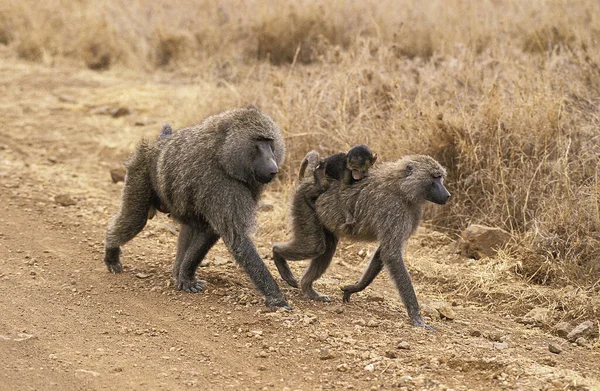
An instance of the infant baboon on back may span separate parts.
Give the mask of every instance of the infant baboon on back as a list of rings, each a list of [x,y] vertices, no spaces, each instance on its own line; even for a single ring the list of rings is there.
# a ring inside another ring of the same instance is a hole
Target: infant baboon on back
[[[290,308],[272,276],[263,262],[249,236],[255,222],[255,208],[264,186],[274,178],[285,156],[285,147],[279,128],[269,117],[252,107],[243,107],[208,117],[198,125],[191,126],[174,133],[164,127],[158,140],[151,144],[142,140],[126,165],[127,173],[119,211],[110,221],[106,235],[104,260],[110,272],[117,273],[122,271],[120,246],[135,237],[145,226],[150,208],[164,205],[174,219],[182,223],[173,273],[176,288],[188,292],[198,292],[204,289],[206,283],[196,278],[195,273],[199,264],[213,245],[221,238],[237,262],[243,267],[258,289],[266,298],[266,304],[273,307]]]
[[[346,153],[338,153],[321,160],[317,152],[313,151],[309,152],[305,157],[301,165],[299,173],[299,179],[302,180],[307,166],[312,165],[314,169],[313,175],[314,179],[315,187],[314,191],[308,191],[309,199],[316,200],[317,196],[326,190],[329,186],[329,180],[340,180],[342,184],[340,187],[340,191],[362,179],[367,175],[368,171],[375,163],[377,159],[377,154],[373,154],[366,145],[362,144],[353,147]],[[349,230],[354,222],[351,212],[345,208],[346,222],[344,228]],[[319,161],[315,166],[314,161]]]
[[[406,242],[416,229],[420,221],[424,202],[429,201],[444,205],[451,196],[442,183],[446,173],[443,167],[431,157],[423,155],[411,155],[394,162],[380,164],[371,170],[368,177],[340,191],[341,181],[332,181],[328,189],[316,199],[315,210],[302,209],[303,214],[293,209],[293,240],[287,243],[296,253],[305,256],[293,258],[274,248],[274,260],[283,279],[293,286],[298,285],[285,259],[313,259],[301,279],[301,289],[311,298],[319,300],[326,299],[315,291],[312,285],[327,269],[332,259],[340,236],[369,241],[379,241],[379,246],[373,255],[368,267],[358,283],[343,288],[345,301],[349,300],[350,295],[367,287],[385,265],[388,269],[414,325],[430,329],[423,321],[414,289],[403,259],[403,252]],[[343,229],[345,223],[344,204],[353,205],[356,222],[353,231]],[[303,187],[298,186],[296,197],[302,197]]]

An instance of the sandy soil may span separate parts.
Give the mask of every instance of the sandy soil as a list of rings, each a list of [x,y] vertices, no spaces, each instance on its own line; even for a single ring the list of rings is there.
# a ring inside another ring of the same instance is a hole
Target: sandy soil
[[[0,196],[5,206],[0,216],[0,390],[168,389],[243,390],[395,389],[460,390],[518,389],[529,390],[595,389],[600,383],[600,350],[597,345],[577,346],[549,333],[548,328],[537,328],[517,323],[518,316],[489,309],[490,296],[471,301],[453,292],[460,280],[479,271],[477,264],[459,257],[451,240],[422,229],[411,242],[407,257],[418,295],[434,333],[412,327],[388,277],[383,275],[348,305],[341,305],[340,286],[358,279],[372,245],[343,242],[330,270],[316,286],[334,299],[331,303],[311,303],[296,290],[280,283],[294,310],[290,312],[268,312],[245,274],[233,262],[220,242],[208,255],[208,264],[198,271],[209,284],[206,293],[187,294],[176,291],[169,281],[171,263],[174,258],[177,226],[164,215],[151,221],[142,233],[124,248],[124,274],[110,275],[102,262],[103,236],[107,221],[117,208],[121,184],[112,183],[108,170],[117,167],[140,136],[155,137],[164,119],[161,107],[171,92],[191,88],[191,81],[160,76],[149,79],[136,75],[41,67],[4,59],[0,65]],[[262,226],[255,236],[259,251],[275,274],[269,252],[274,238]],[[104,105],[127,105],[131,114],[117,118],[102,114]],[[451,306],[457,315],[453,321],[442,320],[434,309],[440,302]],[[69,193],[76,205],[60,206],[53,197]],[[265,196],[278,207],[286,207],[278,193],[272,190]],[[549,343],[559,344],[563,350],[559,355],[549,352]],[[298,275],[306,265],[304,261],[292,265]],[[260,222],[267,222],[271,211],[261,212]]]

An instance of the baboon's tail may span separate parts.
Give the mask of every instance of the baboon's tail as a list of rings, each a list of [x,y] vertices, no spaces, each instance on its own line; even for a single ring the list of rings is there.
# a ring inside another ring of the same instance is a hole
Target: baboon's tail
[[[173,134],[172,126],[168,123],[166,123],[161,127],[161,131],[158,137],[158,140],[165,138]]]
[[[320,160],[320,156],[318,152],[313,150],[307,153],[302,162],[300,167],[299,174],[299,180],[302,180],[304,178],[306,169],[308,168],[309,172],[313,172],[319,164]]]

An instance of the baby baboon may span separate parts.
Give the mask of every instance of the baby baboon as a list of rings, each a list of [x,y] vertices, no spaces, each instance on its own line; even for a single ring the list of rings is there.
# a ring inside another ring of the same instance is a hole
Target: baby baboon
[[[279,128],[269,117],[252,107],[245,107],[224,112],[207,118],[199,124],[181,130],[158,140],[152,144],[142,140],[126,164],[127,174],[121,198],[120,209],[110,222],[107,230],[104,260],[110,272],[121,273],[120,246],[133,238],[146,224],[149,209],[157,199],[166,206],[172,217],[182,223],[173,275],[177,289],[189,292],[203,291],[205,283],[195,277],[197,266],[220,237],[235,259],[246,271],[258,289],[266,298],[266,304],[272,307],[290,308],[275,281],[263,262],[249,236],[255,222],[255,207],[265,184],[273,180],[284,158],[285,148]]]
[[[362,179],[366,176],[368,171],[376,161],[378,155],[373,153],[366,145],[362,144],[352,148],[345,154],[336,154],[329,157],[325,160],[326,172],[327,176],[334,179],[342,179],[341,183],[339,187],[339,191],[343,191],[349,186]],[[345,230],[351,230],[355,222],[352,212],[345,205],[341,205],[345,215],[345,222],[341,229]]]
[[[342,185],[340,191],[365,177],[368,171],[373,165],[377,158],[377,154],[373,154],[366,145],[362,144],[353,147],[346,153],[340,153],[331,155],[324,159],[320,159],[318,152],[314,151],[309,152],[305,157],[302,162],[299,173],[299,179],[302,180],[307,166],[312,165],[314,180],[316,187],[315,192],[319,194],[325,191],[329,185],[327,178],[334,180],[342,180]],[[354,219],[348,210],[346,210],[346,226],[353,224]]]
[[[424,202],[429,201],[444,205],[451,196],[443,184],[445,170],[439,163],[429,156],[421,155],[411,155],[394,162],[384,163],[373,169],[367,177],[351,186],[340,191],[340,181],[332,181],[329,188],[319,196],[316,202],[315,216],[308,216],[310,210],[304,209],[305,215],[294,214],[294,239],[290,242],[296,246],[295,251],[312,260],[301,280],[301,288],[311,298],[321,297],[311,285],[325,272],[332,259],[339,236],[345,236],[356,239],[380,242],[364,274],[356,284],[343,287],[345,301],[349,300],[351,294],[364,289],[369,285],[385,265],[391,274],[410,317],[414,325],[430,329],[422,319],[418,303],[409,274],[404,264],[403,253],[406,242],[416,229],[420,221]],[[292,285],[297,284],[284,256],[274,250],[274,259],[282,278]],[[355,228],[350,232],[343,229],[345,219],[342,204],[354,204]],[[301,231],[296,228],[302,224],[314,223],[311,227],[303,226]],[[303,187],[298,187],[297,192],[303,191]],[[290,257],[286,259],[302,259]]]

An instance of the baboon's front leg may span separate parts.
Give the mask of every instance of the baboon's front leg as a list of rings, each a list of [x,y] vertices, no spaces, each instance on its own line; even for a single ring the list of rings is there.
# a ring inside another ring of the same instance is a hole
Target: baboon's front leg
[[[223,241],[229,249],[237,263],[243,267],[257,288],[266,298],[266,304],[270,307],[281,307],[287,309],[292,309],[287,303],[275,280],[270,273],[247,234],[240,232],[231,232],[223,236]]]
[[[382,254],[385,265],[386,265],[399,292],[402,300],[412,321],[413,325],[424,328],[431,331],[435,331],[432,327],[428,326],[424,321],[421,315],[419,305],[417,299],[410,276],[403,260],[401,249],[397,249],[390,254]]]
[[[152,190],[149,183],[144,176],[146,174],[137,170],[128,170],[125,183],[122,192],[120,210],[114,215],[109,223],[105,240],[105,250],[104,261],[109,271],[113,273],[118,273],[122,272],[122,266],[120,260],[120,246],[126,243],[138,234],[144,227],[147,221],[149,212],[151,205],[151,196]]]

